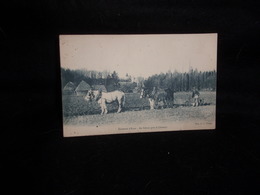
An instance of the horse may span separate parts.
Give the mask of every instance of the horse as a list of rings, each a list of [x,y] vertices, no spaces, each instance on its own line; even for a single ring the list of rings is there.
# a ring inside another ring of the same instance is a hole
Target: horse
[[[167,107],[169,107],[170,104],[170,108],[172,106],[174,106],[174,90],[170,89],[172,88],[167,88],[166,90],[165,88],[166,96]]]
[[[146,88],[142,88],[140,94],[140,98],[144,98],[148,97],[148,98],[150,105],[150,109],[152,110],[156,108],[154,107],[159,107],[163,108],[166,107],[164,106],[169,107],[169,104],[173,104],[174,97],[174,93],[173,90],[169,89],[170,88],[163,90],[161,89],[157,90],[156,91],[155,86],[152,91]]]
[[[140,99],[142,99],[147,97],[150,105],[150,110],[153,110],[155,106],[155,101],[153,99],[152,97],[151,99],[150,92],[147,88],[142,88],[140,92]]]
[[[109,113],[108,112],[106,103],[110,104],[109,103],[117,102],[118,104],[118,109],[117,113],[120,113],[125,103],[125,93],[121,91],[118,90],[110,92],[103,92],[100,90],[89,90],[87,94],[84,99],[87,101],[90,101],[95,100],[101,107],[101,115]]]

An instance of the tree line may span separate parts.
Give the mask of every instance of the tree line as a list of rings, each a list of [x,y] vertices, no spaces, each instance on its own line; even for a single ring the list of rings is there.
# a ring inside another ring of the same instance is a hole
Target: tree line
[[[216,90],[216,77],[217,75],[215,70],[211,71],[205,71],[203,72],[196,69],[194,70],[192,69],[188,72],[182,73],[177,72],[177,71],[173,72],[169,71],[166,73],[157,74],[150,77],[146,80],[144,82],[144,86],[148,88],[156,87],[164,89],[169,88],[175,91],[188,91],[192,90],[193,87],[195,87],[199,90]]]
[[[173,72],[169,71],[166,73],[162,73],[151,76],[146,79],[139,77],[136,82],[133,82],[130,75],[128,75],[127,79],[120,79],[116,71],[110,72],[106,71],[98,72],[100,71],[80,70],[73,70],[61,68],[62,85],[63,87],[69,82],[73,82],[76,86],[83,80],[90,85],[105,85],[108,91],[112,91],[118,89],[120,89],[126,92],[132,92],[134,88],[139,88],[143,87],[150,88],[157,87],[163,89],[169,88],[175,91],[190,91],[194,86],[199,90],[216,90],[216,77],[217,75],[215,70],[211,71],[200,71],[192,69],[188,72],[182,73],[175,71]]]

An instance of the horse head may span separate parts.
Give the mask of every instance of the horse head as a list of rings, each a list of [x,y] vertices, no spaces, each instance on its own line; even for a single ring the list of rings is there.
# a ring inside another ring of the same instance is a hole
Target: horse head
[[[86,96],[85,95],[85,100],[88,101],[92,101],[93,100],[97,101],[101,98],[102,94],[102,91],[100,90],[89,90]]]
[[[84,99],[87,101],[92,101],[95,97],[94,92],[91,90],[89,90],[86,95]]]

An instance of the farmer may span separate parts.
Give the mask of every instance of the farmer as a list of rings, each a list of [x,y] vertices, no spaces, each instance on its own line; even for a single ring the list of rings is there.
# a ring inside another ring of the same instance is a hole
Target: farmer
[[[149,98],[148,99],[150,104],[150,108],[151,110],[155,109],[156,99],[156,95],[157,91],[156,87],[153,87],[153,89],[151,93],[149,94]]]
[[[194,103],[193,106],[195,107],[199,106],[199,98],[200,94],[198,90],[197,91],[195,87],[193,87],[192,94],[192,98],[194,99]]]

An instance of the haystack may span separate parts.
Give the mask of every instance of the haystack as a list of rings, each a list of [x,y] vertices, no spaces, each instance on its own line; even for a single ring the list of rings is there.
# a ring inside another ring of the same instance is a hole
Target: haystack
[[[70,82],[68,82],[63,89],[63,93],[66,94],[73,94],[75,90],[76,86],[75,87],[74,83]]]
[[[76,94],[79,96],[86,95],[89,90],[91,89],[90,85],[86,83],[86,82],[82,80],[79,84],[75,90]]]

